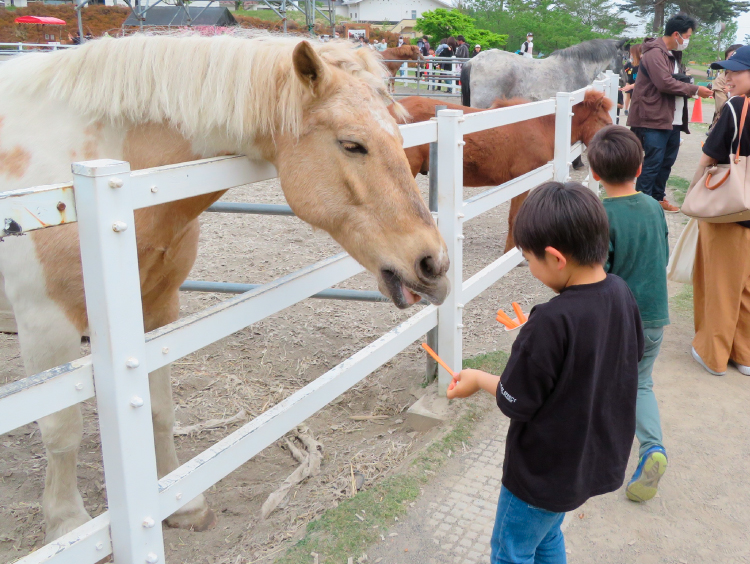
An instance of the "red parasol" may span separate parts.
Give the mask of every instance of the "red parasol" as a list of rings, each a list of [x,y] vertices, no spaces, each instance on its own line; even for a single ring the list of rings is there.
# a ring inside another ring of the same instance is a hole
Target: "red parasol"
[[[66,25],[65,21],[61,19],[53,17],[37,16],[24,16],[16,18],[15,22],[18,23],[34,24],[51,25]]]

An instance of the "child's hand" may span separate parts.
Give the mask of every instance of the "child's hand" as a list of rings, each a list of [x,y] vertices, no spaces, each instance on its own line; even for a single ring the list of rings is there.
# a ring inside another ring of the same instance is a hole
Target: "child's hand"
[[[472,369],[464,369],[458,374],[448,387],[447,395],[447,399],[464,398],[471,396],[480,389],[480,376],[485,373],[481,371]]]

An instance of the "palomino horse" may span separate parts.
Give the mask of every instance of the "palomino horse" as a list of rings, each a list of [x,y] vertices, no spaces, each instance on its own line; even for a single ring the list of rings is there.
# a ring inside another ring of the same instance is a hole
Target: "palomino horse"
[[[555,126],[555,115],[553,114],[466,135],[463,154],[465,186],[488,186],[499,185],[529,172],[549,162],[554,156]],[[588,90],[583,101],[573,107],[571,143],[581,141],[587,145],[598,130],[611,123],[610,110],[613,103],[600,91]],[[405,98],[400,101],[403,106],[411,115],[411,121],[425,121],[435,116],[435,105],[445,105],[449,109],[462,110],[466,113],[474,113],[482,110],[451,104],[432,99],[414,96]],[[415,176],[419,173],[427,174],[429,170],[429,144],[409,148],[405,150],[412,172]],[[508,221],[508,233],[504,252],[511,250],[515,245],[512,233],[514,219],[528,192],[512,198]],[[496,100],[491,109],[518,105],[529,101],[517,98],[508,100]]]
[[[385,61],[393,60],[406,61],[422,61],[424,59],[418,46],[414,45],[403,45],[400,47],[390,48],[378,53]],[[394,78],[402,63],[394,62],[386,62],[384,64],[390,74],[389,85],[390,92],[395,90],[395,82]]]
[[[595,39],[554,52],[544,60],[521,57],[513,53],[494,49],[483,51],[464,65],[461,72],[462,105],[477,108],[488,108],[497,98],[523,98],[533,101],[543,100],[555,96],[557,92],[570,92],[586,87],[604,71],[610,69],[617,74],[622,74],[623,58],[627,53],[623,48],[628,40]]]
[[[382,65],[369,49],[354,50],[348,42],[311,43],[290,38],[136,36],[94,41],[76,49],[18,57],[0,66],[0,191],[71,181],[70,162],[103,158],[128,160],[134,170],[233,153],[267,159],[276,165],[286,199],[299,218],[326,231],[377,278],[381,289],[402,309],[424,298],[439,305],[448,293],[446,247],[410,173],[397,125],[388,112]],[[5,291],[15,313],[25,371],[31,375],[79,357],[81,336],[87,324],[76,223],[5,240],[0,246],[0,265]],[[196,259],[199,230],[198,216],[224,193],[218,192],[136,211],[136,229],[145,331],[150,331],[178,319],[178,290]],[[39,420],[48,460],[43,506],[48,542],[89,520],[76,484],[77,451],[82,437],[82,413],[77,405]],[[168,366],[150,374],[150,382],[158,476],[163,476],[179,466],[173,439],[174,417]],[[169,526],[204,529],[216,521],[202,494],[166,520]]]

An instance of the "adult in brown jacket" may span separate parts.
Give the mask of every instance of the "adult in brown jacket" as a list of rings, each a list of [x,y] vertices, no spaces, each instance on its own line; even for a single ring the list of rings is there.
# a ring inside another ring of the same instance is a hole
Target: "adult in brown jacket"
[[[683,82],[672,76],[684,70],[681,65],[682,51],[688,46],[689,40],[696,26],[695,20],[685,15],[677,15],[667,20],[664,37],[644,40],[640,65],[634,89],[627,123],[640,140],[645,152],[642,171],[635,188],[659,201],[665,212],[675,213],[680,210],[666,200],[666,184],[679,151],[681,130],[688,134],[688,113],[686,99],[697,94],[705,98],[711,96],[711,89]]]

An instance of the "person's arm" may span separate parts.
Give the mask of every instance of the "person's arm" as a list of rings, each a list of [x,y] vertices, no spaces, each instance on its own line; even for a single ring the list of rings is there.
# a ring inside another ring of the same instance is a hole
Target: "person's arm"
[[[672,77],[673,68],[669,68],[669,64],[664,61],[664,56],[656,49],[651,49],[640,61],[641,73],[645,69],[647,76],[658,90],[662,93],[677,96],[683,96],[692,97],[700,92],[701,87],[710,95],[710,91],[707,88],[681,82]]]
[[[691,184],[692,187],[698,182],[703,175],[705,171],[706,167],[711,166],[717,163],[717,159],[710,157],[703,152],[699,160],[698,166],[694,174]]]
[[[469,397],[481,389],[496,397],[498,385],[500,381],[500,377],[483,371],[472,369],[463,369],[456,377],[449,387],[447,394],[448,399],[463,398]]]

